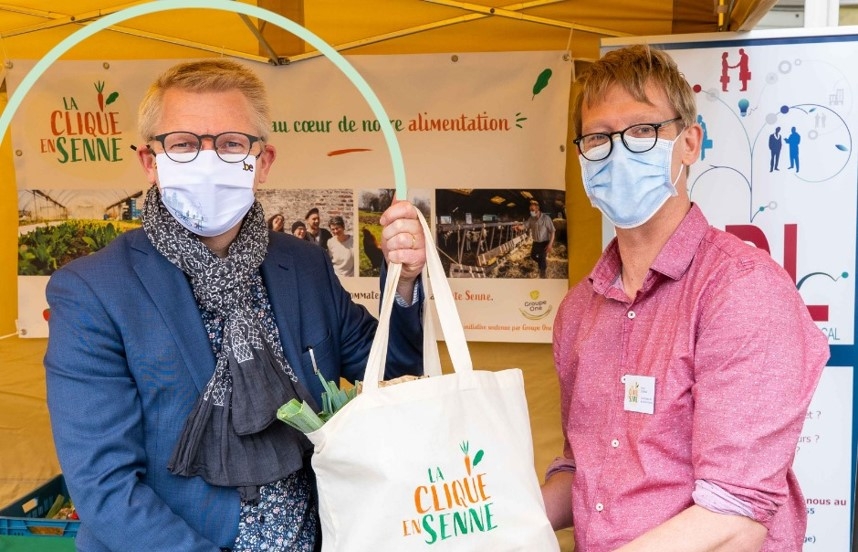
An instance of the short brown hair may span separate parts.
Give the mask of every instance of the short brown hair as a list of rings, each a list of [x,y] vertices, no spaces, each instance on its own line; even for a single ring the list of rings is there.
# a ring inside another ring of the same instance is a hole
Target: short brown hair
[[[611,51],[590,66],[577,81],[582,89],[576,99],[572,114],[573,127],[579,137],[582,132],[582,108],[585,104],[589,107],[600,100],[611,86],[618,85],[638,101],[652,103],[647,97],[645,88],[650,82],[663,88],[670,102],[685,126],[696,124],[697,110],[694,92],[675,62],[666,52],[645,45],[634,45]]]
[[[213,58],[205,60],[186,62],[175,65],[164,72],[151,84],[138,109],[138,130],[143,140],[151,140],[161,116],[162,100],[165,91],[174,88],[197,92],[223,91],[238,90],[247,98],[251,111],[250,115],[256,128],[256,132],[263,141],[267,140],[270,123],[270,113],[268,99],[264,84],[254,72],[244,65],[226,58]]]

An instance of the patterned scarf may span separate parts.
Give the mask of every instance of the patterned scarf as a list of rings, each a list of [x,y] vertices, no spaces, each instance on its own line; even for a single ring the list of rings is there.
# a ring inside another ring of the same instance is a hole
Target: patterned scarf
[[[142,215],[144,230],[156,250],[187,275],[199,308],[223,331],[220,343],[209,333],[217,360],[213,375],[185,422],[185,426],[168,464],[170,473],[189,477],[199,475],[211,485],[237,487],[243,500],[257,500],[259,486],[281,480],[302,467],[310,445],[304,435],[276,419],[276,409],[293,398],[316,404],[298,380],[284,355],[260,273],[260,266],[266,254],[269,238],[262,208],[257,200],[250,209],[235,240],[229,245],[227,258],[219,258],[192,233],[180,225],[163,205],[158,187],[153,185],[147,194]]]

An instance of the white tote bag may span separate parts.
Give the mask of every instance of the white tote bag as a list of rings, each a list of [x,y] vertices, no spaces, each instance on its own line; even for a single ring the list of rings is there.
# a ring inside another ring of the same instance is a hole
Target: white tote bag
[[[414,551],[535,552],[560,550],[548,520],[533,463],[532,437],[521,369],[512,368],[497,372],[473,370],[462,326],[428,226],[421,215],[426,242],[428,279],[434,287],[436,309],[455,372],[442,376],[431,321],[424,326],[429,335],[424,350],[427,378],[379,388],[378,380],[383,376],[392,303],[401,266],[391,265],[386,284],[379,325],[368,361],[362,393],[337,412],[322,428],[308,435],[314,446],[312,462],[317,477],[323,552],[403,552]]]

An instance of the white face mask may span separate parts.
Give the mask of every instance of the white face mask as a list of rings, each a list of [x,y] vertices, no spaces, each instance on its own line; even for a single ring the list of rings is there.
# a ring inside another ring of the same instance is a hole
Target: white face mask
[[[219,158],[214,150],[201,150],[194,161],[187,163],[178,163],[171,160],[163,153],[156,154],[156,166],[163,203],[175,219],[188,230],[203,237],[211,237],[223,234],[239,223],[247,213],[254,202],[255,157],[251,155],[240,163],[226,163]]]

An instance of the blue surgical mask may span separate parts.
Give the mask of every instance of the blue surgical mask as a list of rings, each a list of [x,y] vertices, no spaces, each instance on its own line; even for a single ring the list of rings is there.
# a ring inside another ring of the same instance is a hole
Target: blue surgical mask
[[[162,153],[156,155],[158,177],[163,203],[176,220],[188,230],[200,236],[211,237],[223,234],[239,223],[247,213],[255,200],[253,187],[254,181],[255,157],[251,156],[239,163],[227,163],[221,160],[213,150],[202,150],[193,161],[186,163],[176,163]]]
[[[658,139],[655,147],[643,153],[632,153],[621,143],[615,144],[610,155],[601,161],[591,161],[579,155],[585,190],[593,206],[597,207],[616,227],[625,229],[638,227],[650,220],[669,198],[678,195],[675,186],[682,172],[682,167],[674,180],[671,171],[672,151],[677,140]],[[631,143],[641,139],[626,137],[627,141]],[[611,144],[607,143],[596,148],[610,148]]]

